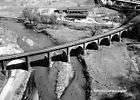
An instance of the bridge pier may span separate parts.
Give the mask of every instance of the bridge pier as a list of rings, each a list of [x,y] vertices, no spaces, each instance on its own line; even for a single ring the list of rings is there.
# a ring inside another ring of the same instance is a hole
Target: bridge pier
[[[68,63],[72,62],[70,60],[70,49],[71,51],[70,47],[68,47],[66,48],[67,52],[66,51],[67,55]]]
[[[49,67],[52,67],[53,62],[51,60],[51,52],[47,52],[49,53],[45,54],[45,56],[47,59],[49,63],[49,65],[48,63]]]
[[[2,72],[1,70],[2,74],[4,74],[7,78],[8,76],[8,74],[6,66],[4,61],[1,61]]]
[[[50,68],[53,67],[54,60],[53,62],[51,58],[53,56],[53,52],[50,52],[49,55],[49,66]]]
[[[58,61],[69,62],[70,64],[70,56],[76,56],[80,55],[87,54],[87,47],[92,50],[98,50],[98,47],[100,47],[100,45],[108,46],[110,45],[112,41],[111,42],[113,35],[114,37],[113,41],[114,40],[118,42],[120,41],[121,43],[122,39],[122,38],[126,38],[129,35],[127,34],[129,30],[133,30],[132,29],[130,25],[126,25],[116,29],[109,32],[104,35],[99,36],[95,37],[92,37],[88,39],[85,39],[81,40],[66,44],[57,46],[56,47],[52,47],[42,50],[41,50],[34,52],[20,54],[10,55],[3,57],[4,56],[0,57],[0,58],[2,70],[3,72],[10,69],[4,64],[8,61],[10,61],[14,59],[24,59],[25,63],[25,66],[27,66],[27,70],[29,70],[32,65],[30,65],[31,62],[29,58],[33,56],[44,54],[43,55],[45,54],[45,57],[47,57],[46,61],[48,62],[44,63],[44,65],[51,67],[52,67],[53,61]],[[61,54],[56,54],[58,53],[56,51],[61,50],[65,49],[64,50],[66,51]],[[52,53],[54,53],[55,52],[56,52],[56,53],[55,57],[51,57],[53,56]],[[16,68],[18,68],[17,66]],[[117,34],[119,35],[116,35]]]
[[[28,56],[26,56],[25,59],[26,66],[27,70],[28,71],[32,69],[30,65],[30,60]]]
[[[2,70],[6,70],[6,68],[4,64],[4,61],[1,61],[1,66]]]
[[[123,31],[119,32],[120,43],[121,42],[122,42],[121,34],[122,32]]]
[[[110,45],[112,43],[111,38],[110,36],[106,37],[108,38]]]
[[[83,43],[83,46],[84,54],[85,56],[87,54],[86,45],[87,47],[86,43]]]

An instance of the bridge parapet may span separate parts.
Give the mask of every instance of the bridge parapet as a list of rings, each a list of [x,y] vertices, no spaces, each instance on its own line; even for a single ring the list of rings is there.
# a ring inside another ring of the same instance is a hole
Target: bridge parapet
[[[7,68],[5,64],[6,61],[9,61],[17,59],[21,59],[21,58],[25,60],[26,64],[26,65],[29,69],[30,65],[31,59],[34,55],[35,56],[43,54],[47,55],[48,58],[51,63],[51,58],[53,57],[53,53],[58,51],[61,50],[65,52],[67,56],[68,60],[69,63],[70,61],[70,56],[71,50],[75,48],[76,47],[80,47],[79,50],[81,50],[81,48],[85,51],[87,48],[88,44],[92,43],[93,42],[97,43],[98,46],[101,43],[99,42],[103,40],[101,39],[108,38],[109,42],[111,40],[113,36],[117,34],[121,39],[121,36],[122,32],[127,30],[132,28],[129,28],[133,26],[133,24],[129,24],[124,26],[123,26],[110,31],[105,33],[102,35],[101,35],[94,37],[93,35],[93,37],[80,40],[72,42],[66,44],[60,45],[53,47],[48,48],[43,50],[36,51],[24,53],[11,55],[5,56],[0,57],[0,61],[2,69],[2,70],[6,70]]]

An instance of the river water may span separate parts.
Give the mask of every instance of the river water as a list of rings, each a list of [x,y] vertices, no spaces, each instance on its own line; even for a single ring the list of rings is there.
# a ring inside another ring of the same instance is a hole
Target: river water
[[[53,41],[48,36],[43,34],[37,33],[31,30],[25,28],[24,25],[20,24],[22,23],[18,23],[14,20],[11,19],[7,20],[0,20],[0,26],[3,27],[4,27],[14,32],[17,32],[15,33],[19,36],[17,37],[18,39],[17,43],[19,44],[19,45],[24,51],[25,52],[36,50],[41,49],[48,47],[53,46],[55,45]]]
[[[25,93],[27,98],[29,98],[26,100],[38,100],[38,94],[40,99],[43,100],[57,100],[55,92],[56,88],[56,82],[59,70],[59,66],[60,68],[63,64],[65,68],[66,67],[72,67],[74,71],[74,77],[69,80],[70,83],[62,95],[61,100],[71,100],[72,97],[73,99],[74,100],[88,100],[89,90],[91,89],[88,90],[90,83],[88,79],[88,76],[86,70],[86,64],[88,64],[89,63],[83,64],[86,62],[79,62],[79,58],[78,60],[77,57],[71,57],[71,63],[69,64],[65,62],[54,62],[52,68],[46,67],[39,64],[35,67],[30,79],[31,80],[31,84],[30,81],[27,85],[27,88],[30,87],[31,91],[27,93]],[[34,31],[27,29],[20,23],[14,22],[16,21],[9,19],[11,20],[0,20],[0,26],[5,27],[8,29],[17,33],[17,42],[18,44],[24,51],[25,52],[33,51],[46,48],[57,45],[59,43],[59,39],[57,39],[58,43],[48,36],[44,34],[34,32]],[[113,58],[111,57],[116,57],[116,59],[120,58],[123,54],[120,53],[120,51],[125,51],[120,48],[121,47],[117,47],[117,51],[118,50],[116,54],[114,54],[114,50],[110,49],[106,52],[112,52],[112,56],[106,56],[107,62],[108,60],[110,65],[112,61],[110,62],[109,60]],[[37,60],[43,57],[41,56],[39,56],[35,59]],[[97,63],[95,61],[93,65],[93,63],[91,63],[91,67]],[[103,54],[104,53],[99,53],[99,55]],[[112,68],[110,68],[110,69],[112,73]],[[65,39],[63,40],[67,41],[67,39]],[[116,64],[115,61],[113,65]],[[124,62],[123,64],[119,64],[123,66]],[[92,54],[97,52],[95,51]],[[93,59],[92,57],[90,58],[90,57],[88,58]],[[97,62],[99,61],[100,57],[99,58]],[[119,59],[118,62],[120,61],[121,62]],[[96,68],[99,69],[99,67]],[[95,57],[96,58],[99,56]]]
[[[46,35],[37,33],[31,30],[25,28],[24,25],[20,24],[22,23],[17,23],[17,22],[11,19],[7,20],[3,19],[5,20],[0,20],[0,26],[14,32],[16,32],[17,42],[17,43],[20,47],[21,48],[25,51],[24,52],[34,51],[40,49],[47,48],[45,47],[55,46],[55,43],[47,36]],[[37,76],[43,75],[47,75],[43,73],[44,72],[39,71]],[[44,68],[40,68],[40,70],[42,69]],[[37,59],[39,59],[38,57]]]
[[[34,86],[32,87],[33,91],[28,95],[27,93],[27,97],[31,96],[30,97],[29,100],[38,100],[38,95],[36,91],[37,90],[41,99],[42,100],[55,100],[56,98],[54,91],[56,87],[56,81],[58,72],[57,67],[63,66],[61,65],[62,64],[65,65],[64,67],[68,67],[69,66],[74,68],[74,72],[76,72],[75,77],[72,82],[72,80],[70,80],[71,82],[71,84],[67,90],[65,95],[62,98],[62,100],[71,100],[71,98],[72,96],[74,100],[80,99],[81,100],[85,100],[85,93],[83,89],[82,90],[82,86],[84,86],[86,80],[83,75],[82,71],[82,67],[83,67],[79,62],[77,58],[73,57],[71,59],[71,64],[67,64],[64,62],[60,62],[61,64],[58,64],[56,63],[58,62],[54,62],[55,65],[50,69],[42,66],[37,66],[33,72],[34,81],[37,89],[33,89],[34,87]],[[17,38],[17,42],[18,44],[24,51],[25,52],[33,51],[46,48],[49,47],[54,46],[56,45],[55,41],[51,38],[44,34],[37,33],[31,30],[27,29],[20,23],[18,23],[13,20],[9,19],[10,20],[0,20],[0,26],[8,29],[14,32],[16,32]],[[38,56],[36,60],[40,58],[42,58],[42,56]],[[28,84],[29,86],[26,87],[30,87],[30,85]],[[59,44],[59,41],[58,42]],[[48,71],[49,70],[51,71]]]

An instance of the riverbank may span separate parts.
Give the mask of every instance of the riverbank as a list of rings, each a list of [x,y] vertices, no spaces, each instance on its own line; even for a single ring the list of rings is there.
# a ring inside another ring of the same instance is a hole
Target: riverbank
[[[11,100],[9,99],[13,100],[14,98],[14,100],[18,99],[17,100],[21,99],[22,95],[23,92],[26,86],[27,79],[26,81],[27,78],[28,80],[27,75],[30,75],[25,72],[26,71],[21,72],[20,70],[16,70],[12,71],[8,71],[11,72],[11,76],[9,76],[9,78],[1,74],[0,76],[1,78],[0,82],[1,86],[0,89],[1,93],[0,96],[1,100]],[[1,27],[0,25],[0,55],[2,56],[15,54],[19,53],[23,53],[24,51],[17,43],[17,36],[18,38],[17,33],[7,29],[6,27]],[[21,87],[19,86],[23,87],[19,90],[17,90]]]
[[[64,100],[71,100],[72,97],[75,100],[85,100],[89,97],[87,93],[91,94],[94,99],[96,95],[90,91],[89,93],[90,89],[93,90],[94,88],[99,89],[99,91],[105,88],[110,90],[116,88],[114,89],[118,90],[118,86],[115,85],[117,85],[112,78],[123,75],[125,76],[128,71],[126,69],[130,67],[131,65],[131,61],[128,55],[126,48],[126,46],[120,43],[114,43],[109,46],[110,47],[102,46],[100,47],[99,51],[87,50],[87,54],[83,56],[87,57],[88,58],[83,58],[85,61],[85,65],[79,63],[80,59],[76,57],[71,57],[71,63],[61,62],[61,60],[59,65],[57,61],[53,63],[51,68],[42,66],[38,66],[38,67],[34,69],[33,75],[35,79],[34,81],[36,85],[36,86],[31,88],[37,88],[38,90],[39,95],[42,100],[45,100],[49,98],[49,100],[58,98],[56,97],[59,95],[55,93],[57,87],[59,82],[62,86],[62,90],[57,92],[60,92],[61,95],[62,93],[61,99]],[[49,33],[53,36],[54,40],[57,40],[57,44],[53,41],[46,35],[44,34],[40,34],[27,29],[20,23],[17,23],[13,21],[10,22],[6,21],[1,21],[1,25],[8,28],[9,29],[18,33],[15,33],[19,36],[17,40],[18,44],[24,51],[25,52],[46,48],[52,46],[59,45],[59,43],[63,43],[83,38],[90,37],[91,35],[87,32],[80,32],[76,30],[68,30],[67,28],[63,30],[58,30],[58,32],[54,32],[54,30],[50,31]],[[74,76],[70,78],[71,77],[65,77],[65,70],[64,72],[62,71],[67,69],[68,68],[72,68],[74,71]],[[32,97],[32,92],[30,96],[27,91],[26,97]],[[87,74],[89,75],[85,76],[84,73],[83,68]],[[92,78],[87,81],[87,76]],[[96,69],[94,72],[90,72],[94,69]],[[64,80],[61,80],[61,77],[63,77]],[[90,88],[89,91],[86,87]],[[88,69],[84,69],[85,66]],[[114,71],[115,68],[118,71]],[[51,32],[53,31],[54,33]],[[92,81],[91,83],[89,82]]]
[[[0,96],[1,100],[21,100],[21,99],[26,88],[26,85],[30,76],[30,72],[24,71],[25,70],[20,70],[14,69],[16,70],[12,70],[11,73],[11,74],[7,81],[3,87],[2,92],[1,90]]]
[[[54,44],[50,38],[45,35],[36,33],[30,30],[26,29],[25,28],[20,22],[20,24],[15,22],[15,20],[9,19],[2,19],[3,20],[0,20],[1,31],[0,29],[1,36],[1,45],[4,45],[1,47],[1,51],[0,53],[3,55],[9,55],[13,54],[26,52],[36,50],[45,48],[49,46],[53,46]],[[22,98],[22,96],[27,84],[25,83],[29,81],[28,80],[30,76],[31,72],[27,72],[22,70],[23,71],[21,75],[20,70],[16,70],[16,74],[14,76],[10,76],[9,79],[4,80],[4,77],[3,80],[1,82],[2,85],[4,81],[8,80],[6,81],[8,82],[4,84],[6,86],[1,85],[3,89],[2,91],[2,95],[0,97],[4,99],[2,100],[6,100],[7,97],[12,97],[9,99],[14,100],[18,100]],[[13,89],[8,89],[11,87]],[[38,57],[37,59],[39,59]],[[11,72],[13,72],[12,70]]]
[[[124,92],[128,91],[124,88],[126,87],[121,87],[117,84],[119,84],[119,80],[114,79],[117,77],[127,77],[128,73],[129,73],[129,69],[133,67],[133,66],[132,62],[130,58],[127,50],[125,44],[121,43],[114,43],[109,46],[104,46],[100,47],[98,51],[89,50],[87,55],[84,55],[83,58],[84,59],[87,66],[87,71],[88,71],[91,78],[91,97],[90,95],[91,100],[95,99],[96,100],[100,100],[100,96],[104,95],[102,94],[116,93],[120,91]]]

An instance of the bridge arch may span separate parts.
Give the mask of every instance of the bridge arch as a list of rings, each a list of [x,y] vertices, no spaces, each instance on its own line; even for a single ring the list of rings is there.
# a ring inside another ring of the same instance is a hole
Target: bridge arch
[[[28,70],[28,66],[26,65],[25,60],[21,59],[15,59],[17,60],[12,60],[8,62],[7,61],[6,67],[7,65],[6,70],[18,69],[27,70]]]
[[[73,48],[70,50],[70,56],[77,56],[81,54],[82,55],[84,55],[84,50],[81,46],[77,46],[79,47]]]
[[[108,38],[105,38],[101,39],[101,40],[99,44],[101,45],[110,46],[110,40]]]
[[[120,36],[117,34],[116,34],[112,36],[111,41],[112,42],[120,42]]]
[[[67,62],[68,61],[68,57],[66,51],[64,50],[58,50],[60,51],[56,50],[58,51],[53,52],[51,56],[51,61],[58,61]]]
[[[88,44],[87,43],[86,49],[93,50],[98,50],[99,48],[97,42],[92,42]]]
[[[121,36],[119,37],[123,38],[127,38],[128,36],[128,32],[129,31],[125,30],[121,32]]]

